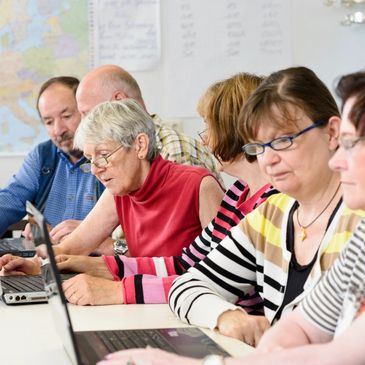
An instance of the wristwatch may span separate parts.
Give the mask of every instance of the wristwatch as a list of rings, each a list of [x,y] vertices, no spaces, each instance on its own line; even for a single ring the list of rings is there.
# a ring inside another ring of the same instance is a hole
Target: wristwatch
[[[209,355],[203,358],[202,365],[224,365],[225,363],[224,359],[222,356],[216,355]]]
[[[122,239],[117,239],[114,243],[114,253],[117,255],[124,255],[128,250],[128,248],[126,240]]]

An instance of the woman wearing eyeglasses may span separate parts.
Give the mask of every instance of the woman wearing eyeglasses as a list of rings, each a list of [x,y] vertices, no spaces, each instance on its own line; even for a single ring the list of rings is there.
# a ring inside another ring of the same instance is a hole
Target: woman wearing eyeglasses
[[[255,346],[267,327],[267,321],[271,324],[295,307],[316,284],[324,271],[328,270],[359,220],[359,215],[345,208],[341,198],[341,184],[339,174],[329,169],[328,163],[338,147],[339,114],[335,101],[328,90],[312,71],[303,67],[286,69],[272,74],[262,83],[245,104],[241,120],[244,136],[251,142],[242,147],[247,156],[256,156],[261,169],[273,186],[283,193],[271,197],[236,226],[217,248],[208,254],[206,258],[175,281],[169,294],[169,305],[179,318],[192,324],[216,329],[223,334],[237,338]],[[264,302],[264,313],[260,316],[249,315],[245,309],[245,297],[256,291]]]
[[[108,102],[98,105],[82,120],[75,136],[75,144],[81,147],[90,162],[82,167],[86,171],[90,171],[106,186],[106,190],[94,208],[81,224],[54,249],[56,253],[68,252],[71,248],[75,254],[88,254],[101,242],[107,238],[118,224],[122,225],[127,241],[130,256],[171,256],[180,254],[183,247],[190,243],[215,216],[223,195],[223,190],[215,178],[206,169],[176,164],[163,159],[158,152],[153,122],[149,115],[132,99],[126,99],[122,101]],[[68,282],[75,302],[76,291],[78,300],[89,300],[88,304],[98,304],[100,300],[105,304],[123,302],[120,283],[111,281],[107,282],[104,287],[114,287],[113,295],[91,295],[91,300],[82,294],[99,279],[77,275]],[[40,268],[36,264],[35,271]]]

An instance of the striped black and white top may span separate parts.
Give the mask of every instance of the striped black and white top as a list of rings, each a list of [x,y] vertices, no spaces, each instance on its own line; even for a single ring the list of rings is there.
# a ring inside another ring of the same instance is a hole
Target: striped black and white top
[[[365,299],[365,219],[363,219],[357,227],[348,243],[331,269],[325,277],[302,303],[300,307],[306,316],[315,326],[328,333],[337,335],[349,326],[359,310],[361,302]]]
[[[228,233],[227,237],[199,263],[175,280],[169,294],[169,306],[180,319],[189,323],[204,327],[215,328],[219,315],[226,311],[241,308],[251,313],[263,303],[264,314],[269,321],[273,321],[284,300],[288,275],[292,253],[287,249],[286,240],[286,234],[292,208],[295,203],[294,199],[284,194],[277,194],[271,196]],[[283,309],[282,314],[293,309],[313,288],[321,278],[322,274],[328,270],[345,244],[351,236],[359,221],[364,216],[364,212],[348,210],[342,203],[331,222],[320,245],[317,257],[301,293]]]

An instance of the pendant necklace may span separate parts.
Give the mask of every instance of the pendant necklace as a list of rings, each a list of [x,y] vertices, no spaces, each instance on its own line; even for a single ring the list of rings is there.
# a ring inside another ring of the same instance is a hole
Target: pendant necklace
[[[340,183],[337,188],[335,192],[329,201],[323,209],[310,223],[306,225],[302,225],[299,220],[299,215],[298,210],[299,212],[299,206],[298,209],[296,211],[296,216],[297,222],[300,228],[299,239],[300,237],[301,241],[304,241],[307,237],[306,229],[316,222],[317,219],[324,213],[331,203],[337,194],[338,191],[341,185],[341,183]]]

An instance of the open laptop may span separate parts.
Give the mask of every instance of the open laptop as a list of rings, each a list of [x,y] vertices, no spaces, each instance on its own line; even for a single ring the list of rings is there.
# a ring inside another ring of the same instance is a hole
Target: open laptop
[[[146,329],[130,330],[121,330],[89,331],[75,332],[73,329],[61,283],[61,277],[57,267],[52,247],[42,214],[29,206],[35,219],[40,228],[40,232],[48,251],[48,258],[42,266],[42,275],[45,282],[45,287],[49,304],[51,307],[57,330],[63,343],[65,349],[73,364],[94,364],[103,358],[108,353],[123,349],[132,348],[143,348],[147,346],[156,347],[185,356],[201,358],[209,354],[218,354],[224,356],[229,354],[225,351],[199,329],[191,327],[185,328]]]
[[[25,257],[33,257],[36,253],[33,242],[24,238],[23,236],[18,238],[4,238],[0,239],[0,256],[7,254],[11,254],[16,256]]]
[[[41,303],[47,302],[47,298],[44,286],[44,282],[41,275],[20,275],[18,276],[6,276],[0,277],[0,296],[2,301],[7,304],[18,304]],[[35,237],[35,242],[23,239],[25,244],[26,244],[27,250],[21,252],[21,249],[13,251],[9,250],[2,253],[12,253],[10,254],[26,257],[34,256],[36,251],[36,247],[40,242],[38,236],[40,236],[40,231],[31,214],[29,214],[29,221],[31,225],[33,237]],[[6,239],[13,243],[15,239]],[[28,255],[24,254],[28,251]]]
[[[3,302],[8,305],[19,304],[44,303],[47,302],[47,298],[43,279],[41,275],[21,275],[17,276],[6,276],[0,277],[0,297]],[[34,208],[31,204],[27,204],[28,215],[29,221],[31,225],[34,242],[32,241],[28,241],[29,252],[35,253],[37,245],[44,243],[44,239],[38,224],[36,223],[32,214]],[[61,274],[64,280],[69,278],[75,274]]]

